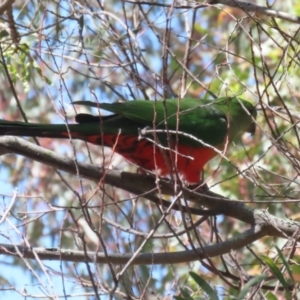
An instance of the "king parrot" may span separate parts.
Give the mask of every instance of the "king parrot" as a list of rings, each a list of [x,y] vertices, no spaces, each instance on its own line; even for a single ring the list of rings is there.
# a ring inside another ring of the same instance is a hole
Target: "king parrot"
[[[93,106],[115,113],[108,116],[95,116],[87,114],[79,114],[74,118],[78,124],[44,124],[19,122],[0,120],[0,135],[27,136],[71,139],[78,139],[98,145],[110,147],[129,161],[146,170],[152,171],[156,170],[158,175],[165,176],[178,172],[182,179],[191,185],[199,182],[203,166],[220,151],[226,151],[228,144],[245,131],[254,134],[255,128],[256,109],[251,103],[236,97],[230,98],[226,97],[213,100],[201,100],[192,98],[174,99],[168,99],[164,101],[154,101],[138,100],[121,103],[98,103],[87,101],[77,101],[72,104]]]

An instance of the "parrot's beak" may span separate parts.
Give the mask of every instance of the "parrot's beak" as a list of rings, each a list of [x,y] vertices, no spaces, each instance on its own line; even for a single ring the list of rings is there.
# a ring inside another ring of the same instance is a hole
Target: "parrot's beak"
[[[251,133],[251,137],[252,136],[255,134],[256,126],[255,122],[252,122],[250,126],[246,131],[247,132]]]

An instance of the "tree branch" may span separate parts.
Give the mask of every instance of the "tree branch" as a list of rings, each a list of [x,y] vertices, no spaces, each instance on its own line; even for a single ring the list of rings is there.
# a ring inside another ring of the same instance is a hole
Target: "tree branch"
[[[288,13],[272,9],[258,5],[246,2],[235,0],[211,0],[207,2],[210,4],[220,4],[225,5],[231,7],[239,8],[247,12],[253,12],[266,15],[275,18],[279,18],[290,22],[299,24],[300,22],[300,17],[295,15],[292,15]]]
[[[4,14],[4,13],[7,9],[11,8],[12,4],[16,1],[14,0],[5,0],[1,3],[0,4],[0,15]]]
[[[261,238],[267,234],[267,230],[263,228],[259,228],[256,230],[253,227],[242,234],[235,237],[224,242],[199,248],[192,250],[182,251],[167,253],[142,253],[137,255],[131,263],[135,265],[144,264],[169,264],[190,262],[208,257],[213,257],[222,255],[241,248]],[[4,254],[14,256],[19,256],[17,252],[22,253],[22,258],[36,259],[37,254],[41,260],[50,260],[80,262],[84,261],[101,263],[126,264],[134,254],[111,254],[105,255],[105,253],[99,252],[93,252],[89,251],[86,256],[85,251],[76,251],[68,249],[46,248],[31,248],[23,246],[4,244],[0,244],[0,254]]]
[[[192,191],[185,188],[182,194],[190,201],[192,201],[209,209],[213,209],[225,215],[247,223],[253,226],[259,224],[271,236],[284,237],[291,236],[300,228],[300,223],[292,220],[278,218],[271,215],[265,210],[256,210],[249,207],[240,201],[234,201],[215,193],[208,191],[201,193]],[[104,177],[105,183],[138,195],[142,194],[144,198],[157,202],[158,187],[155,178],[145,175],[109,170],[104,170],[89,164],[77,163],[80,176],[98,182]],[[0,154],[10,153],[10,152],[21,155],[57,169],[76,175],[78,175],[76,170],[75,163],[72,159],[58,155],[54,152],[31,143],[19,137],[4,136],[0,138]],[[174,191],[172,184],[164,180],[159,180],[159,189],[164,194],[173,195]]]
[[[197,9],[202,8],[216,4],[220,4],[231,7],[238,8],[247,12],[253,12],[288,21],[292,23],[300,24],[300,17],[295,15],[269,8],[252,3],[235,0],[209,0],[204,3],[199,3],[195,5],[177,5],[161,3],[155,3],[151,1],[141,1],[125,0],[126,2],[135,4],[144,5],[164,7],[171,7],[171,6],[175,9]]]

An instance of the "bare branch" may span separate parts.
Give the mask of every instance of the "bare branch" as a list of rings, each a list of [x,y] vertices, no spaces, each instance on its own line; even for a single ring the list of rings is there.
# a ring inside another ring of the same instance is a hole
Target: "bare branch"
[[[173,9],[197,9],[206,7],[212,5],[216,4],[220,4],[225,5],[231,7],[239,8],[247,12],[253,12],[288,21],[294,23],[300,24],[300,17],[298,16],[277,10],[272,9],[262,6],[247,2],[236,0],[208,0],[208,2],[195,5],[172,5]],[[125,0],[126,2],[131,3],[146,5],[165,7],[171,7],[171,4],[157,3],[150,2],[144,1],[137,1]]]
[[[205,258],[218,256],[243,247],[261,238],[267,234],[267,230],[260,228],[258,231],[252,228],[240,235],[224,242],[196,249],[196,250],[181,251],[170,253],[140,253],[134,258],[132,263],[135,265],[144,264],[169,264],[190,262]],[[32,248],[21,246],[4,244],[0,244],[0,254],[13,255],[13,256],[17,255],[18,251],[21,253],[23,258],[28,258],[35,259],[35,255],[38,255],[40,260],[50,260],[80,262],[87,260],[87,261],[94,262],[96,256],[96,262],[99,263],[125,264],[132,259],[133,254],[110,254],[106,255],[103,253],[87,252],[87,257],[84,251],[75,251],[70,249],[44,248]]]
[[[253,12],[263,14],[271,17],[278,18],[294,23],[300,24],[300,17],[295,15],[292,15],[288,13],[279,11],[278,10],[270,9],[265,7],[250,3],[236,0],[209,0],[211,1],[207,1],[211,4],[221,4],[232,7],[239,8],[247,12]]]
[[[14,0],[4,0],[4,2],[3,0],[1,4],[0,2],[0,15],[4,14],[4,12],[10,8],[11,8],[12,4],[16,1]]]

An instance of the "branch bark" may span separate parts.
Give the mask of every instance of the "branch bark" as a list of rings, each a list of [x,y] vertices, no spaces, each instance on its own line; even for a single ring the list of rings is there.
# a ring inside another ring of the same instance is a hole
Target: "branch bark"
[[[300,16],[294,15],[281,11],[262,6],[252,3],[236,0],[209,0],[203,3],[198,3],[194,5],[177,5],[161,3],[155,3],[151,1],[141,1],[125,0],[126,2],[136,4],[154,6],[165,7],[169,8],[172,7],[175,9],[195,9],[204,8],[211,5],[220,4],[231,7],[238,8],[247,12],[253,12],[268,16],[274,18],[276,18],[288,21],[292,23],[300,24]]]
[[[135,265],[146,264],[169,264],[190,262],[206,258],[207,256],[212,257],[219,256],[243,247],[261,238],[267,234],[266,230],[262,228],[256,230],[253,227],[242,234],[235,237],[224,242],[199,248],[192,250],[182,251],[167,253],[142,253],[137,255],[131,263]],[[0,254],[4,254],[18,257],[20,252],[23,258],[35,259],[35,255],[38,255],[40,260],[48,260],[80,262],[84,261],[101,263],[126,264],[131,259],[134,254],[110,254],[106,255],[101,252],[94,252],[90,251],[86,252],[69,249],[47,248],[31,248],[18,245],[0,244]]]
[[[225,254],[232,250],[243,247],[266,235],[277,237],[292,237],[299,229],[300,223],[287,219],[278,218],[269,214],[267,210],[252,209],[240,201],[234,201],[217,194],[210,191],[206,191],[202,193],[192,191],[187,189],[183,189],[183,195],[189,200],[210,209],[216,209],[223,214],[241,221],[248,223],[252,228],[238,236],[218,244],[207,246],[201,249],[171,253],[159,253],[139,254],[133,262],[134,264],[157,263],[176,263],[193,261],[204,257],[204,253],[210,257]],[[57,169],[98,182],[101,180],[107,184],[126,190],[137,195],[143,194],[143,197],[150,200],[157,199],[158,188],[154,178],[150,176],[102,169],[89,164],[85,164],[77,163],[77,169],[74,160],[59,155],[54,152],[35,145],[21,138],[17,137],[4,136],[0,138],[0,154],[14,153],[21,155]],[[59,259],[76,261],[83,258],[84,253],[80,251],[64,250],[58,251],[57,249],[53,250],[42,249],[38,248],[36,251],[40,251],[41,259]],[[160,180],[159,184],[160,191],[164,194],[173,195],[173,186],[165,180]],[[133,256],[129,254],[127,255],[109,255],[109,261],[113,263],[125,263]],[[2,253],[16,255],[13,249],[20,246],[3,245]],[[108,262],[107,258],[104,259],[104,254],[98,253],[97,256],[97,261],[103,263]],[[31,258],[32,249],[28,249],[23,247],[22,250],[23,255],[29,255],[26,257]],[[89,257],[94,258],[96,253],[90,252]]]
[[[225,5],[231,7],[239,8],[247,12],[253,12],[269,16],[275,18],[279,18],[290,22],[293,23],[299,24],[300,22],[300,17],[295,15],[294,15],[284,12],[272,9],[252,3],[235,0],[211,0],[207,2],[210,4],[220,4]]]

